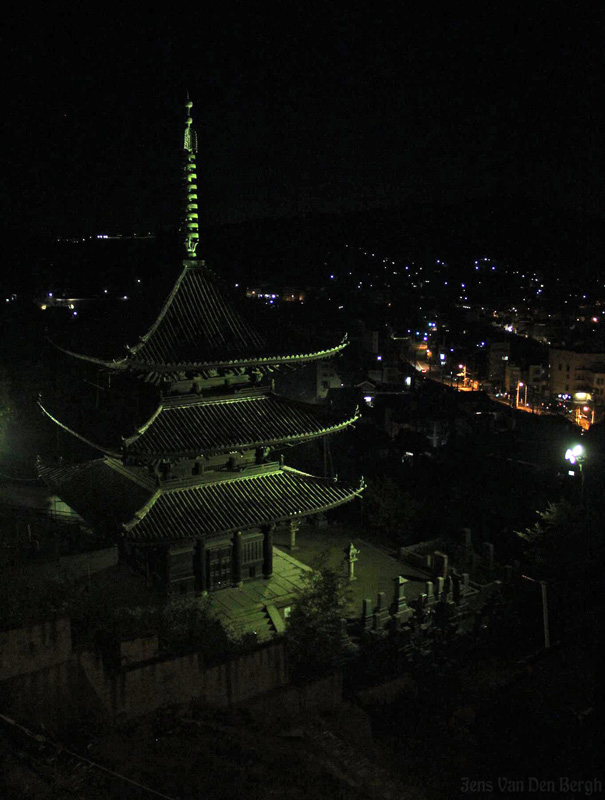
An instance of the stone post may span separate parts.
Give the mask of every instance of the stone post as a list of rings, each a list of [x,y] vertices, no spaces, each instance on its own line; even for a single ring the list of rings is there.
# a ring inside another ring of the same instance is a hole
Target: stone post
[[[433,570],[436,577],[447,577],[448,571],[448,555],[439,551],[435,551],[433,554]]]
[[[494,567],[494,547],[492,543],[488,542],[482,542],[482,551],[483,563],[484,567],[490,571],[492,571]]]
[[[390,618],[387,602],[386,595],[383,591],[378,593],[377,604],[374,613],[374,631],[383,631]]]
[[[403,576],[398,576],[393,579],[394,585],[394,598],[392,608],[392,612],[395,614],[402,610],[407,609],[407,602],[405,596],[405,586],[408,581]]]
[[[457,573],[452,576],[453,599],[456,604],[460,603],[462,595],[462,583],[460,575],[459,576]]]
[[[431,611],[429,608],[427,595],[424,593],[419,595],[416,601],[415,614],[417,623],[421,630],[425,630],[429,623]]]
[[[443,594],[444,589],[444,585],[445,579],[442,577],[437,577],[436,582],[436,600],[440,600]]]
[[[300,520],[296,519],[291,519],[289,523],[290,541],[290,551],[293,551],[297,549],[296,540],[296,536],[300,526]]]
[[[360,550],[355,547],[352,542],[349,547],[345,549],[345,560],[348,565],[348,579],[350,583],[356,580],[354,573],[354,566],[357,561],[359,557]]]
[[[371,600],[367,598],[363,599],[362,614],[362,627],[364,632],[370,631],[373,627],[374,618],[373,613],[373,605]]]
[[[408,606],[405,594],[405,586],[408,581],[400,575],[394,579],[394,599],[391,607],[391,611],[393,618],[393,631],[399,631],[402,625],[409,621],[414,616],[414,611]]]

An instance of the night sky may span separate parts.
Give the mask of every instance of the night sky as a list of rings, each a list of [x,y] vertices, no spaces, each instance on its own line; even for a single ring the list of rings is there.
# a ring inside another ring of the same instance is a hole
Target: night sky
[[[2,46],[8,57],[6,123],[9,138],[2,199],[5,230],[52,233],[152,231],[174,223],[185,89],[191,91],[200,146],[198,169],[202,214],[209,223],[430,201],[453,204],[483,197],[488,202],[519,196],[554,208],[598,215],[604,214],[602,136],[603,17],[590,10],[591,3],[485,3],[467,15],[453,5],[378,3],[359,11],[360,4],[222,2],[209,4],[211,9],[153,16],[142,9],[119,16],[110,7],[47,11],[34,18],[14,15],[5,22]]]

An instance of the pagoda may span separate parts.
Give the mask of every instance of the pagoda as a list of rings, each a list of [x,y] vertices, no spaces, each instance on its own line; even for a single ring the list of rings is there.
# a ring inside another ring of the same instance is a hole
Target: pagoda
[[[148,583],[167,593],[206,592],[273,575],[273,534],[277,525],[289,525],[292,543],[301,520],[352,500],[363,491],[363,483],[355,486],[298,471],[271,457],[272,452],[346,429],[359,417],[358,411],[344,418],[321,406],[296,401],[275,393],[272,372],[336,356],[346,345],[346,339],[319,347],[288,345],[261,334],[235,305],[222,281],[196,255],[199,239],[196,164],[197,142],[188,98],[184,136],[184,198],[181,230],[184,257],[178,278],[150,330],[120,358],[104,359],[64,349],[67,353],[115,373],[129,372],[157,387],[158,405],[151,417],[129,436],[101,443],[61,421],[61,415],[41,400],[41,408],[56,424],[100,451],[100,457],[83,463],[53,466],[39,464],[40,476],[53,491],[95,530],[116,538],[121,559],[146,576]]]

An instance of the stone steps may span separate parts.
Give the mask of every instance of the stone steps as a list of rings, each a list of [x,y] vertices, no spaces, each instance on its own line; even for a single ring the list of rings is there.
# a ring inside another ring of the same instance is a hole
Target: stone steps
[[[273,638],[276,632],[275,628],[266,609],[259,609],[247,614],[229,620],[230,628],[238,635],[255,634],[259,642],[267,641]]]

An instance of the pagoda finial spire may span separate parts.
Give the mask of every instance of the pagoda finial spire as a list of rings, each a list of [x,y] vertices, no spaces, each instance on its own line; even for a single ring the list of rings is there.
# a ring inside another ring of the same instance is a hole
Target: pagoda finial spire
[[[196,259],[196,250],[199,240],[198,209],[196,162],[197,144],[197,135],[192,125],[191,109],[193,105],[187,90],[185,127],[184,134],[184,176],[185,190],[183,222],[182,228],[184,236],[184,244],[187,258]]]

